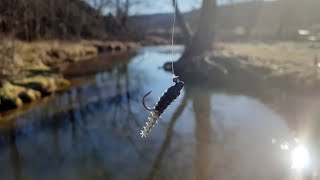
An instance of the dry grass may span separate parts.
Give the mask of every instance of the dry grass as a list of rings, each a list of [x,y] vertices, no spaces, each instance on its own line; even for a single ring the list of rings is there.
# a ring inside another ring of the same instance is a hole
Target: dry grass
[[[313,66],[314,55],[320,55],[320,48],[312,48],[310,43],[283,43],[267,44],[259,43],[255,44],[243,43],[231,43],[229,44],[222,44],[225,49],[231,51],[235,54],[239,55],[252,57],[258,59],[267,60],[274,63],[292,63],[310,66]]]
[[[229,43],[219,44],[217,48],[221,50],[220,52],[225,56],[232,57],[236,57],[235,60],[239,60],[242,66],[250,66],[262,68],[267,69],[271,72],[265,76],[272,77],[294,77],[295,80],[299,81],[303,81],[306,83],[312,83],[320,80],[320,68],[315,65],[315,59],[318,59],[320,63],[320,48],[311,47],[311,43],[299,43],[284,42],[280,43],[271,44],[257,43]]]
[[[61,61],[76,61],[94,56],[98,54],[97,50],[94,46],[82,43],[72,42],[48,41],[39,41],[30,43],[19,41],[14,41],[14,45],[12,40],[2,40],[0,43],[0,60],[6,63],[2,63],[1,68],[2,69],[1,74],[6,75],[11,75],[20,72],[16,70],[50,70],[50,67],[48,65],[57,63]]]
[[[14,85],[8,82],[5,82],[0,90],[0,100],[1,98],[0,105],[1,109],[3,108],[5,109],[9,107],[7,106],[18,107],[19,107],[23,105],[23,101],[27,102],[28,101],[33,101],[40,98],[41,97],[41,93],[38,91],[31,89],[26,88],[21,86]]]
[[[24,42],[15,40],[3,39],[0,42],[0,111],[6,110],[22,106],[24,102],[29,102],[38,99],[39,94],[45,95],[69,88],[71,83],[53,70],[62,70],[56,68],[60,65],[63,65],[82,60],[87,60],[93,58],[104,51],[98,49],[106,49],[109,47],[116,51],[125,50],[125,51],[133,49],[138,46],[134,43],[88,41],[69,42],[53,41]],[[83,71],[83,66],[80,67]]]
[[[40,75],[36,76],[19,79],[14,81],[15,84],[18,84],[25,87],[30,88],[37,89],[33,87],[35,86],[38,87],[38,91],[50,93],[60,90],[70,87],[71,83],[67,80],[61,77],[57,76],[45,76]]]
[[[13,108],[22,106],[24,102],[29,102],[34,101],[40,98],[42,94],[48,94],[53,93],[57,91],[66,89],[71,85],[69,81],[61,77],[57,76],[45,76],[37,75],[39,76],[27,77],[17,80],[16,80],[11,83],[7,81],[4,81],[0,90],[0,112],[4,110],[12,109]]]

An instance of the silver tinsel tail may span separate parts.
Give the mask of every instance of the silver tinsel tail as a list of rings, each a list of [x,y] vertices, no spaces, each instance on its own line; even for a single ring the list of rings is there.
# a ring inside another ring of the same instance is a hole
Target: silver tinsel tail
[[[150,132],[152,127],[154,127],[155,122],[156,123],[160,116],[159,112],[154,110],[155,111],[151,111],[151,115],[152,116],[148,117],[148,121],[146,122],[146,126],[142,127],[144,128],[142,129],[140,134],[142,138],[147,136],[149,132]]]

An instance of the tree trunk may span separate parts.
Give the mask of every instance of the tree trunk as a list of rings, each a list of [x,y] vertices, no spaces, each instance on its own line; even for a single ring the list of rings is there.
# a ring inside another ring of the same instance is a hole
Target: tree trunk
[[[206,52],[207,51],[212,51],[212,45],[214,38],[214,25],[215,21],[216,5],[216,0],[203,0],[201,16],[200,16],[198,28],[195,34],[192,38],[190,43],[188,44],[184,53],[182,57],[179,61],[184,61],[191,58],[187,58],[185,57],[193,56],[197,56],[202,54]]]
[[[216,0],[203,0],[201,15],[199,21],[198,28],[195,34],[187,45],[183,54],[180,59],[176,62],[174,66],[176,74],[177,75],[181,76],[181,79],[186,81],[190,77],[197,79],[197,78],[194,77],[195,73],[198,74],[199,71],[207,71],[203,68],[208,66],[201,63],[202,57],[207,51],[212,53],[213,49],[212,45],[214,38],[214,26],[215,22],[216,4]],[[171,70],[171,62],[169,62],[163,65],[166,70]],[[202,79],[207,77],[206,73],[199,73],[198,79]]]
[[[124,13],[122,19],[122,25],[125,26],[126,26],[128,17],[129,15],[129,10],[130,4],[129,0],[126,0],[125,4],[125,8]]]
[[[116,18],[119,19],[120,15],[120,0],[116,0]]]

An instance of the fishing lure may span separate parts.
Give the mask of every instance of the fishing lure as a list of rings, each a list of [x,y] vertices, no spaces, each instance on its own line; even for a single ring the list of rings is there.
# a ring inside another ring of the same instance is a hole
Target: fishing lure
[[[161,115],[166,109],[180,94],[180,92],[184,85],[184,82],[179,80],[177,75],[175,75],[174,70],[173,62],[174,56],[173,57],[174,50],[173,52],[174,39],[175,25],[177,4],[177,0],[174,0],[174,6],[175,6],[174,10],[174,14],[172,30],[171,42],[172,50],[171,49],[172,59],[171,64],[172,68],[171,68],[173,76],[173,81],[175,84],[168,89],[162,96],[159,101],[154,108],[150,108],[146,106],[145,102],[145,98],[153,91],[151,91],[144,95],[144,96],[142,100],[143,105],[147,110],[151,112],[151,116],[149,118],[148,116],[148,121],[146,122],[146,126],[144,126],[140,133],[141,137],[146,137],[151,130],[151,129],[160,117]]]
[[[179,80],[178,77],[174,77],[172,82],[176,83],[168,89],[162,96],[159,101],[154,108],[150,108],[146,106],[145,102],[145,98],[153,91],[148,92],[146,95],[145,94],[142,100],[143,105],[147,110],[151,112],[151,116],[149,118],[148,116],[148,121],[146,122],[146,126],[144,126],[140,133],[141,137],[146,137],[151,130],[151,129],[160,117],[161,115],[166,109],[180,94],[180,92],[184,85],[184,82]]]

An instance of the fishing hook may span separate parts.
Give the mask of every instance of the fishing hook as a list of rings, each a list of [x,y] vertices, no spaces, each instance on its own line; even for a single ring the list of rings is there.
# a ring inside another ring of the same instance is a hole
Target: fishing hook
[[[150,108],[146,106],[145,99],[148,95],[150,95],[152,91],[151,91],[146,94],[144,96],[142,100],[142,101],[144,108],[148,110],[149,111],[153,111],[156,109],[154,108]]]

